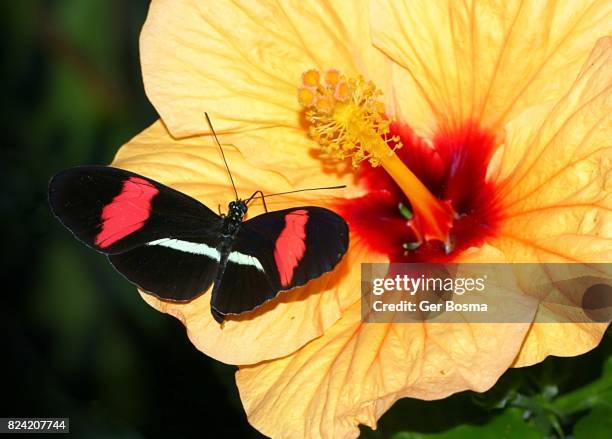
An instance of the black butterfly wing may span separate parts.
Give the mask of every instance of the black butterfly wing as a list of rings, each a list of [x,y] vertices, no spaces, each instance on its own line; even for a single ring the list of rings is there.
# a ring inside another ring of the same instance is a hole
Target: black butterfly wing
[[[253,309],[273,298],[280,292],[304,285],[310,280],[332,270],[339,262],[348,249],[349,241],[348,227],[343,218],[330,210],[319,207],[308,206],[266,213],[244,222],[238,234],[223,273],[214,286],[211,305],[219,320],[228,314],[239,314]]]
[[[62,171],[52,178],[49,187],[49,200],[53,213],[81,242],[94,249],[108,255],[111,262],[121,274],[141,288],[163,299],[182,301],[192,299],[208,289],[214,280],[218,268],[219,256],[217,251],[222,219],[201,203],[187,195],[140,175],[119,169],[101,166],[83,166]]]
[[[190,301],[207,291],[213,283],[218,269],[219,255],[214,242],[219,238],[207,237],[205,239],[189,238],[189,240],[170,238],[164,238],[142,246],[136,247],[126,252],[107,256],[109,261],[124,277],[142,289],[164,300],[179,301]]]
[[[51,180],[49,186],[49,203],[54,214],[82,243],[105,254],[121,253],[133,248],[158,239],[167,238],[197,237],[204,233],[215,235],[221,229],[222,219],[205,205],[187,195],[148,178],[125,170],[102,166],[83,166],[69,169],[56,174]]]

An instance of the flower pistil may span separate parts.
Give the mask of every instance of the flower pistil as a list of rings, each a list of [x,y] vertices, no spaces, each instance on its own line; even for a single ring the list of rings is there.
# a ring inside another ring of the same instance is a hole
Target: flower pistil
[[[302,74],[302,83],[298,90],[298,101],[304,109],[310,137],[318,143],[326,157],[337,160],[351,159],[355,168],[366,160],[373,167],[382,166],[398,185],[410,201],[414,212],[413,226],[424,240],[437,240],[443,242],[448,253],[452,250],[452,239],[450,233],[456,215],[449,203],[436,198],[394,152],[402,146],[399,136],[390,135],[391,120],[386,116],[384,105],[379,99],[382,94],[372,81],[367,81],[362,77],[347,78],[336,70],[329,70],[322,75],[318,70],[308,70]]]

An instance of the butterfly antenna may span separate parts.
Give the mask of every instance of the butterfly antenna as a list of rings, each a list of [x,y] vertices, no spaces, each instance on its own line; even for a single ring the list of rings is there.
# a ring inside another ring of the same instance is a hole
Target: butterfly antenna
[[[337,186],[320,187],[314,188],[309,188],[289,191],[277,193],[269,194],[265,194],[261,193],[262,197],[269,197],[273,196],[290,194],[295,193],[308,191],[325,190],[329,190],[346,188],[346,185],[339,185]],[[248,200],[246,200],[247,204],[254,198],[257,193],[260,193],[260,191],[256,191]]]
[[[231,173],[227,162],[224,153],[224,151],[218,139],[215,131],[213,127],[210,119],[207,113],[205,111],[205,117],[207,121],[209,127],[218,146],[221,152],[223,160],[232,184],[235,193],[236,199],[237,201],[239,198],[238,193]]]

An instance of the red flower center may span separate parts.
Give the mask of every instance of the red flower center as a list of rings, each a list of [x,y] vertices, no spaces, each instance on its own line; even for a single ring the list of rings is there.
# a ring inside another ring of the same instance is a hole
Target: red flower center
[[[358,171],[361,185],[369,192],[364,196],[344,201],[338,205],[338,211],[348,222],[352,232],[364,240],[370,251],[385,254],[394,262],[447,262],[453,260],[463,251],[471,247],[481,247],[487,239],[495,235],[501,214],[494,184],[486,180],[487,169],[496,146],[492,134],[481,129],[475,123],[468,123],[456,131],[440,133],[433,138],[433,148],[416,136],[408,126],[394,123],[391,128],[392,135],[398,135],[404,146],[395,153],[437,199],[448,201],[457,215],[451,230],[453,249],[449,253],[442,242],[434,240],[422,240],[418,224],[410,220],[411,207],[408,199],[396,183],[382,167],[372,167],[368,164],[363,164]]]

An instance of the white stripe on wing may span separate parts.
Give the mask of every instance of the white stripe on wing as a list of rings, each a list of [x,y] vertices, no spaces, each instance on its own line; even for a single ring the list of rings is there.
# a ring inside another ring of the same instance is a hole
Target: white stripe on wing
[[[247,265],[254,266],[258,270],[262,272],[266,272],[258,259],[250,255],[245,254],[238,252],[231,252],[229,257],[229,261],[242,265]]]
[[[218,262],[220,259],[220,254],[217,249],[211,247],[204,243],[195,243],[187,241],[169,238],[165,238],[147,243],[147,245],[157,245],[188,253],[206,256]]]
[[[220,254],[218,250],[203,243],[195,243],[177,239],[165,238],[147,243],[147,245],[157,245],[193,254],[206,256],[218,262],[220,261]],[[265,271],[259,260],[253,256],[237,252],[231,252],[228,259],[231,262],[241,265],[247,265],[252,266],[264,273]]]

